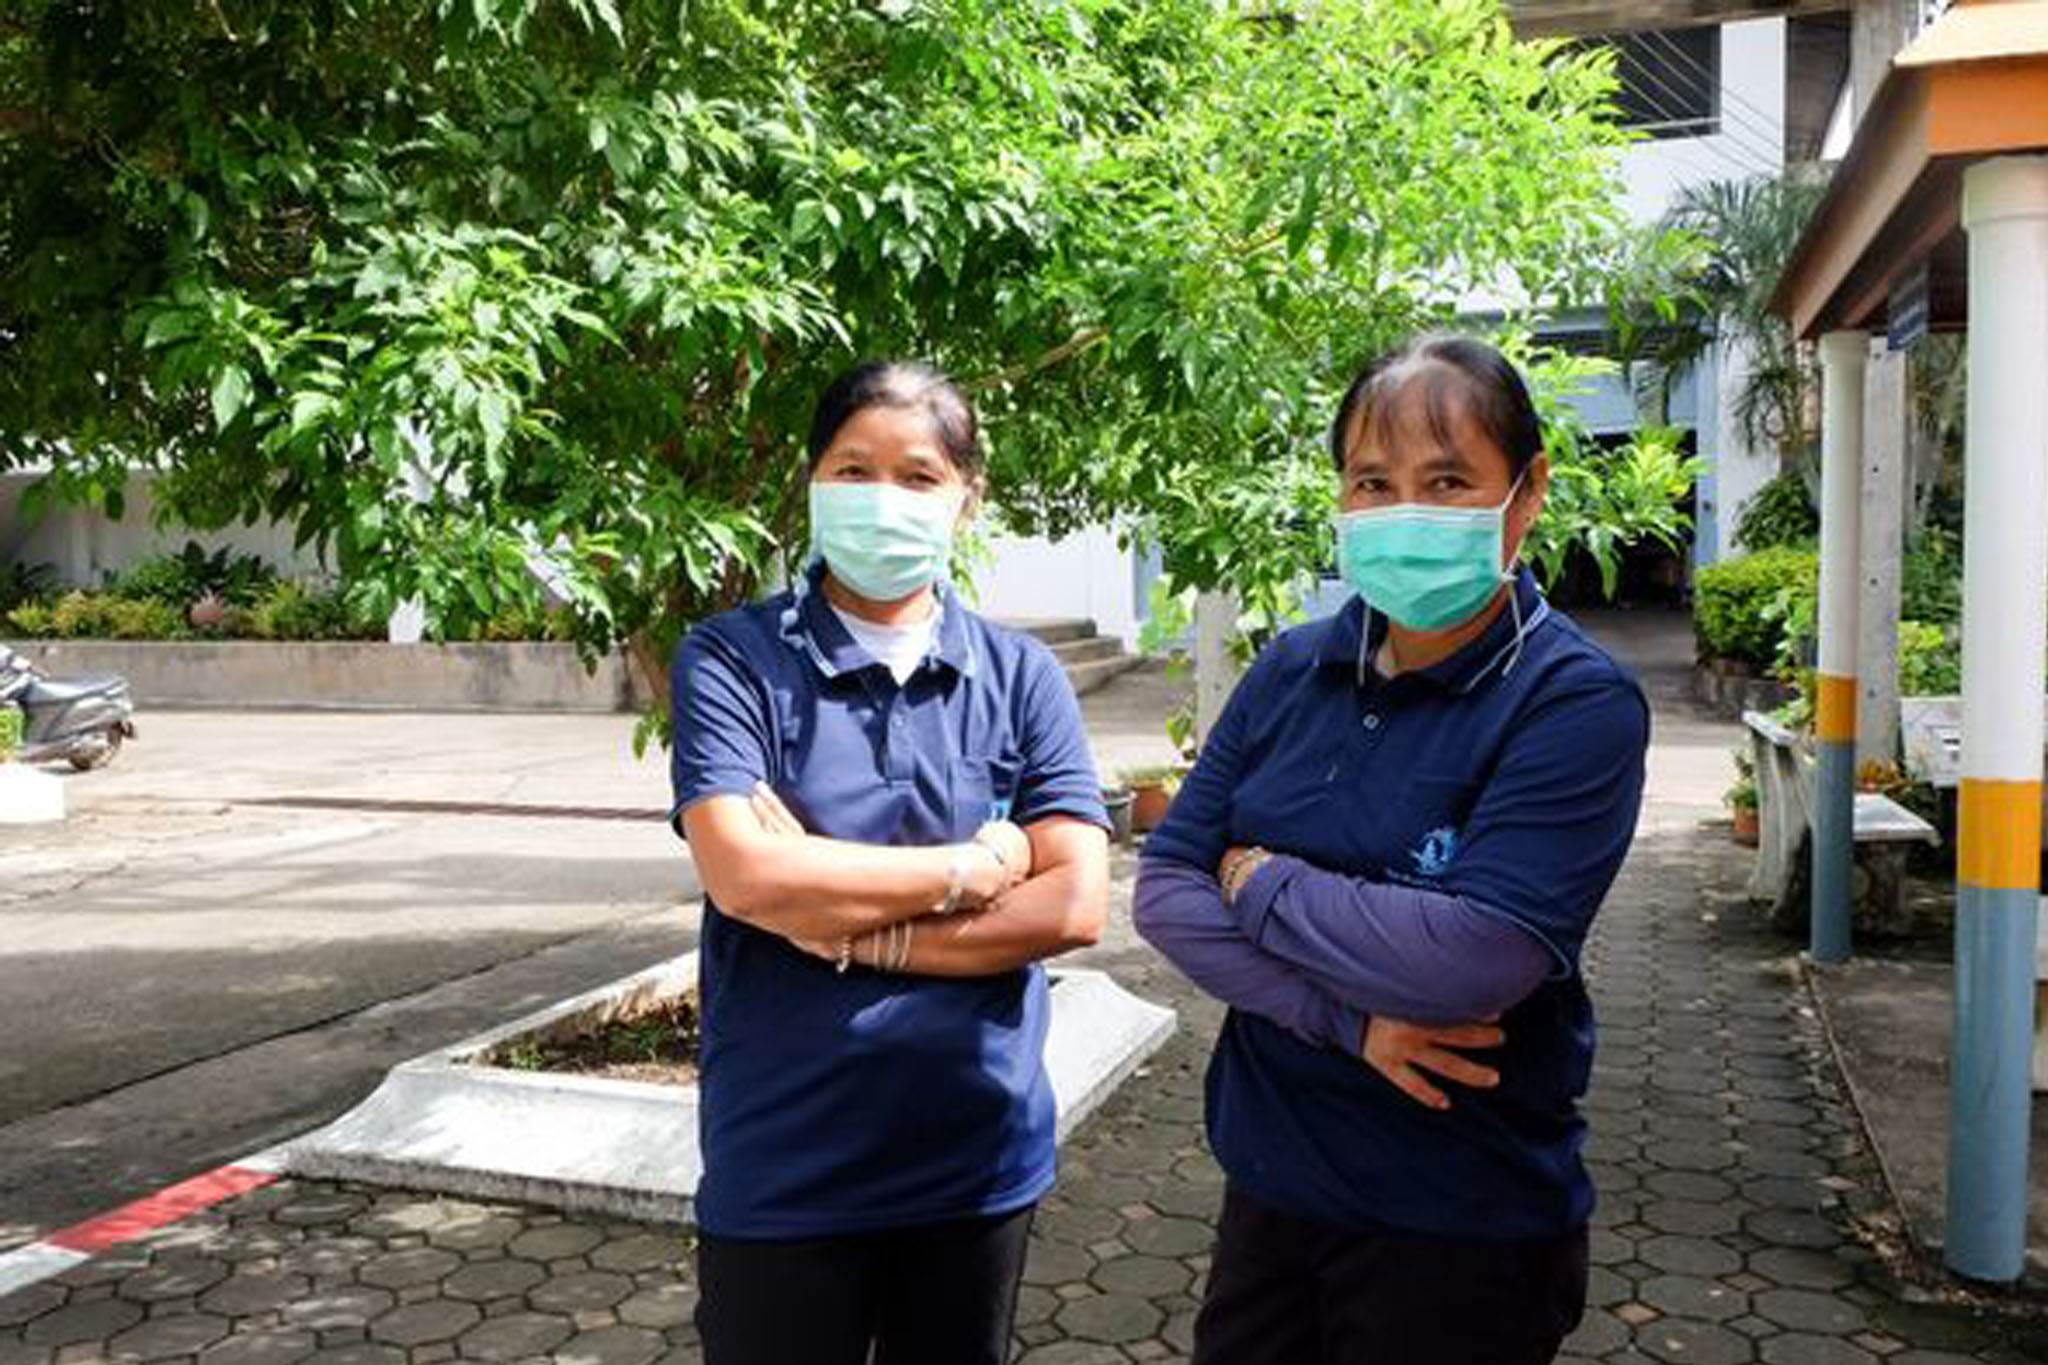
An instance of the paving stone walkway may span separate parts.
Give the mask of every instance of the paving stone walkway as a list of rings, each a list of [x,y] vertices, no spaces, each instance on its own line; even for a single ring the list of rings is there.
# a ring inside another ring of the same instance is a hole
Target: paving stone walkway
[[[1646,834],[1607,909],[1588,962],[1603,1025],[1589,1149],[1600,1190],[1589,1311],[1564,1360],[1702,1365],[1962,1365],[2048,1361],[2048,1329],[1910,1302],[1851,1229],[1883,1210],[1876,1170],[1841,1093],[1786,943],[1765,935],[1735,898],[1743,857],[1700,830]],[[685,1234],[673,1229],[318,1182],[279,1182],[0,1301],[0,1365],[140,1360],[232,1365],[422,1365],[451,1359],[608,1365],[698,1360]],[[1146,949],[1123,946],[1095,955],[1130,987],[1183,1009],[1182,1033],[1068,1145],[1060,1184],[1041,1209],[1021,1299],[1017,1336],[1024,1365],[1185,1360],[1222,1185],[1201,1133],[1201,1072],[1219,1015]]]

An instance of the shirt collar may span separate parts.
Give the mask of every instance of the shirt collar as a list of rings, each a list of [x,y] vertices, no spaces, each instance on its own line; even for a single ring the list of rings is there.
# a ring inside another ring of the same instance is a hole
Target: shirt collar
[[[1458,693],[1469,693],[1490,678],[1512,669],[1520,647],[1551,612],[1527,566],[1518,567],[1512,588],[1514,599],[1479,636],[1442,661],[1409,674],[1443,690]],[[1386,635],[1387,619],[1355,595],[1333,619],[1318,656],[1321,665],[1352,668],[1361,681]]]
[[[793,587],[791,599],[780,617],[780,633],[785,642],[806,656],[829,679],[869,667],[875,662],[854,640],[832,608],[821,587],[826,565],[821,557],[812,559]],[[967,613],[948,583],[938,584],[938,621],[926,659],[965,677],[975,673],[975,647],[966,620]]]

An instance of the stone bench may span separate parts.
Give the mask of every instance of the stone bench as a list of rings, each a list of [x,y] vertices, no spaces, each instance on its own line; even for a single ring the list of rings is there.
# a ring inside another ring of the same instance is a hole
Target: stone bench
[[[1747,890],[1751,900],[1770,905],[1773,924],[1788,931],[1801,931],[1809,923],[1811,894],[1811,835],[1814,800],[1814,759],[1798,735],[1760,712],[1748,711],[1742,717],[1749,736],[1759,798],[1759,844],[1756,864]],[[1911,930],[1904,900],[1906,855],[1913,844],[1939,844],[1939,834],[1929,822],[1882,794],[1858,792],[1855,797],[1854,824],[1855,864],[1852,874],[1853,922],[1856,931],[1890,937]]]

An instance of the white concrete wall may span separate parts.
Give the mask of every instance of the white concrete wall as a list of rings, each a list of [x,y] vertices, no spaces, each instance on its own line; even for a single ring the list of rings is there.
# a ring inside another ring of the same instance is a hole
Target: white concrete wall
[[[1776,18],[1725,24],[1721,31],[1721,129],[1711,136],[1641,141],[1625,151],[1622,162],[1626,206],[1634,220],[1648,224],[1662,215],[1686,187],[1718,179],[1734,179],[1777,172],[1783,167],[1786,58],[1785,20]]]
[[[1776,449],[1757,450],[1746,444],[1735,416],[1735,403],[1741,385],[1751,369],[1751,357],[1745,348],[1725,347],[1720,350],[1716,370],[1719,399],[1719,419],[1714,452],[1720,557],[1725,558],[1746,552],[1737,540],[1736,529],[1745,503],[1779,471]]]
[[[0,474],[0,563],[50,564],[66,586],[94,587],[140,559],[177,551],[194,539],[209,550],[231,544],[238,553],[256,553],[289,577],[312,577],[324,572],[316,555],[294,549],[291,529],[275,525],[239,526],[217,533],[199,533],[180,528],[159,529],[154,523],[155,508],[148,475],[133,473],[127,482],[125,515],[118,523],[86,509],[56,508],[31,527],[19,511],[19,497],[34,477],[23,473]]]
[[[1134,554],[1119,547],[1111,529],[1094,527],[1060,540],[1001,536],[992,543],[993,557],[976,572],[977,608],[988,616],[1019,619],[1093,619],[1102,634],[1121,639],[1127,647],[1135,647],[1144,605],[1136,600]]]

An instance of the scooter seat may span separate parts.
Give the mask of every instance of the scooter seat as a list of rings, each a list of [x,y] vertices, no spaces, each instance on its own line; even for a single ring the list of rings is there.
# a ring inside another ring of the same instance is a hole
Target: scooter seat
[[[37,679],[27,691],[26,700],[37,703],[65,704],[96,697],[124,697],[128,690],[127,680],[117,676],[88,678]]]

